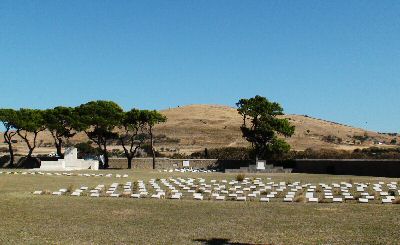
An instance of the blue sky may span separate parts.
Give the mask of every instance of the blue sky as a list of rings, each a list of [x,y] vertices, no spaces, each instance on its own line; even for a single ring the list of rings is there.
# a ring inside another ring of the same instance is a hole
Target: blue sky
[[[189,104],[223,104],[233,106],[238,100],[259,94],[282,104],[287,113],[306,114],[313,116],[382,132],[400,132],[400,1],[275,1],[231,0],[189,1],[31,1],[1,0],[0,8],[0,107],[13,107],[48,108],[60,105],[75,106],[90,100],[101,99],[114,100],[126,109],[134,107],[153,109],[160,109]]]

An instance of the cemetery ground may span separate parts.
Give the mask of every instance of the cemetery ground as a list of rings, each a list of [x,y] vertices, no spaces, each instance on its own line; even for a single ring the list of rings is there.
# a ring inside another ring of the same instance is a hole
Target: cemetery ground
[[[207,180],[235,179],[238,174],[206,173],[174,173],[140,170],[106,170],[102,171],[80,171],[80,173],[113,173],[112,177],[95,177],[73,176],[4,174],[0,175],[0,244],[189,244],[221,244],[221,240],[237,244],[400,244],[400,205],[373,203],[364,204],[358,203],[316,203],[240,201],[219,201],[205,200],[201,201],[190,199],[178,200],[145,198],[137,199],[126,197],[105,197],[95,198],[87,196],[76,197],[68,195],[59,196],[49,195],[33,195],[34,190],[46,190],[55,191],[61,188],[76,189],[83,185],[92,188],[100,184],[108,186],[116,182],[121,184],[130,181],[170,178],[203,178]],[[377,183],[381,181],[398,183],[399,179],[367,177],[300,174],[246,174],[248,178],[259,177],[265,182],[270,181],[292,183],[298,181],[302,183],[364,182]],[[116,178],[116,174],[128,174],[127,178]]]

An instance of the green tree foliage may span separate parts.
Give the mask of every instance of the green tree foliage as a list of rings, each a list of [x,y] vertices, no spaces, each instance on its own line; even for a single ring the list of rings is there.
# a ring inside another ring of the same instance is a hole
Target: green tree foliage
[[[92,142],[90,141],[86,142],[83,142],[75,144],[74,147],[76,147],[78,152],[78,156],[81,157],[85,158],[86,157],[92,157],[97,155],[100,153],[101,153],[99,149],[92,146]]]
[[[14,127],[16,121],[17,115],[16,111],[12,109],[0,109],[0,120],[4,126],[5,130],[4,135],[3,133],[4,141],[8,146],[8,150],[10,157],[9,167],[13,167],[15,158],[14,156],[13,141],[13,137],[18,134],[17,133],[15,126]]]
[[[155,169],[155,165],[156,165],[155,159],[156,155],[154,147],[154,136],[153,132],[154,126],[160,123],[166,122],[167,118],[156,110],[148,111],[150,110],[144,110],[142,111],[143,115],[143,120],[147,123],[145,124],[146,126],[147,132],[150,138],[150,143],[152,155],[153,161],[152,159],[153,165],[153,169]]]
[[[14,127],[15,127],[19,136],[23,139],[27,146],[29,150],[27,155],[27,159],[32,158],[32,154],[37,145],[37,137],[40,132],[46,129],[43,116],[43,111],[35,109],[21,109],[16,112],[16,119],[14,123]],[[32,134],[32,137],[29,137],[29,133]]]
[[[277,135],[281,135],[288,138],[294,134],[295,127],[291,125],[287,119],[281,119],[276,116],[283,115],[283,109],[277,102],[271,102],[265,98],[258,95],[249,99],[242,99],[236,104],[238,108],[238,112],[243,118],[243,122],[241,129],[244,138],[251,143],[256,159],[261,157],[266,158],[270,157],[276,154],[281,154],[290,150],[290,146],[283,140],[278,138]]]
[[[229,160],[247,160],[251,159],[251,150],[250,148],[242,147],[222,147],[224,148],[205,149],[207,150],[195,152],[190,155],[191,158],[199,159],[200,158],[210,159]]]
[[[45,110],[43,114],[44,122],[46,127],[50,132],[53,138],[55,146],[57,151],[57,155],[61,157],[63,156],[62,150],[63,142],[68,139],[74,136],[75,132],[73,131],[73,127],[77,122],[77,118],[73,108],[59,106],[52,109]]]
[[[132,109],[124,114],[121,123],[119,127],[121,131],[119,135],[119,139],[124,150],[124,154],[127,158],[128,162],[128,169],[132,168],[132,158],[136,155],[137,151],[142,145],[148,137],[144,131],[147,121],[146,111],[136,109]]]
[[[110,101],[100,101],[93,101],[83,104],[76,108],[76,111],[78,118],[77,122],[74,127],[78,131],[84,131],[90,140],[96,143],[101,150],[104,157],[104,163],[103,168],[109,168],[108,162],[109,154],[108,156],[107,146],[110,142],[110,141],[118,139],[118,134],[113,130],[117,127],[120,126],[123,115],[123,111],[121,107],[114,102]]]

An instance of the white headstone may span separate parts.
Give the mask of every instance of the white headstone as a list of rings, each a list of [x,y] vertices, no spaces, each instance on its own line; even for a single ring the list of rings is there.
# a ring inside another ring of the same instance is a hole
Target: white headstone
[[[184,160],[183,163],[183,167],[189,167],[190,165],[190,161],[186,160]]]
[[[265,165],[266,161],[262,160],[258,160],[257,163],[256,169],[259,170],[265,170]]]

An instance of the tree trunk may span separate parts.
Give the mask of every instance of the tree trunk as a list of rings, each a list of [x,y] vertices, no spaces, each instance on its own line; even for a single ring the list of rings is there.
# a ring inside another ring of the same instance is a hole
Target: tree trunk
[[[14,167],[14,160],[15,160],[13,147],[12,146],[12,137],[15,136],[16,133],[10,132],[9,133],[10,127],[6,127],[6,130],[3,135],[4,140],[8,145],[9,153],[10,157],[10,161],[8,166],[11,168],[12,167]]]
[[[59,139],[57,144],[57,142],[55,143],[56,147],[56,151],[58,156],[61,158],[62,158],[64,157],[62,151],[62,140],[60,139]]]
[[[29,147],[29,151],[27,157],[27,159],[31,159],[32,157],[32,153],[33,155],[34,148],[30,147]]]
[[[153,136],[152,132],[152,128],[150,126],[150,141],[151,145],[152,157],[152,166],[154,170],[156,167],[155,153],[154,146]]]
[[[104,159],[104,169],[108,169],[109,167],[109,158],[108,153],[106,147],[105,147],[103,151]]]
[[[128,169],[132,169],[132,158],[134,157],[128,156],[127,155],[128,165]]]
[[[31,159],[32,158],[32,154],[36,146],[36,142],[37,132],[33,132],[34,134],[33,143],[33,147],[30,143],[27,137],[27,133],[25,131],[25,135],[22,135],[20,131],[18,130],[17,132],[18,134],[25,142],[26,143],[29,150],[29,151],[26,157],[27,159]]]
[[[14,167],[14,151],[12,146],[12,142],[11,141],[7,141],[9,152],[10,157],[10,161],[8,166],[11,168]]]

